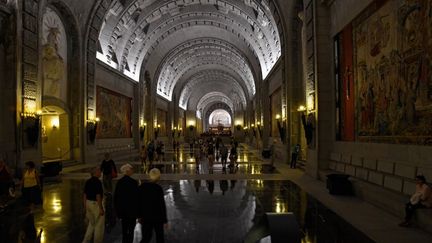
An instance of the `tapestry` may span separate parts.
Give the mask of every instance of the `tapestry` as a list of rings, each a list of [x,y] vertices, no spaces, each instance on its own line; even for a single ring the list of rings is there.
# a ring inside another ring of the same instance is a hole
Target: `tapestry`
[[[355,79],[356,89],[356,117],[357,135],[358,141],[432,145],[432,0],[396,0],[384,1],[376,1],[363,12],[353,23]]]
[[[104,88],[97,86],[97,115],[100,119],[97,129],[97,139],[112,138],[131,138],[131,98],[122,95]]]

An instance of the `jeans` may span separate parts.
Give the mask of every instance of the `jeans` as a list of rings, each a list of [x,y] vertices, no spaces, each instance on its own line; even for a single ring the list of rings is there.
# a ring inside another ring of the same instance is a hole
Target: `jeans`
[[[425,208],[425,206],[424,205],[420,203],[415,204],[411,204],[410,202],[406,204],[405,211],[406,212],[405,221],[408,222],[412,217],[416,209],[421,208]]]
[[[99,207],[96,201],[92,201],[88,200],[86,202],[86,217],[88,222],[88,226],[83,241],[83,243],[92,242],[92,238],[94,243],[101,243],[103,242],[104,232],[105,227],[104,224],[105,218],[104,216],[100,216],[99,211]]]
[[[112,176],[110,175],[103,175],[103,188],[105,193],[110,192],[112,192]]]

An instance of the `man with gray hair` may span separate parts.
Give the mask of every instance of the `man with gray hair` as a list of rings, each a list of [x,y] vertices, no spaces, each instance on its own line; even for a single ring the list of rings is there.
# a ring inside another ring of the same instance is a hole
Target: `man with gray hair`
[[[104,209],[102,204],[103,192],[102,182],[98,179],[101,177],[101,169],[96,167],[91,169],[91,178],[86,181],[84,191],[84,197],[83,195],[84,203],[84,207],[86,211],[86,217],[88,221],[88,225],[83,242],[87,242],[102,243],[104,234],[104,223],[105,219],[104,214],[105,214]]]
[[[131,178],[132,174],[134,173],[133,166],[128,163],[120,167],[120,171],[125,175],[118,181],[115,191],[114,196],[114,205],[117,215],[117,217],[121,219],[122,223],[122,243],[132,243],[133,241],[134,231],[136,220],[138,217],[138,200],[137,196],[138,192],[138,183],[135,179]]]
[[[161,186],[157,184],[160,178],[160,172],[158,168],[153,168],[149,173],[150,181],[141,184],[139,188],[139,215],[140,221],[142,225],[142,234],[143,234],[141,243],[147,243],[151,241],[153,229],[155,231],[157,243],[164,243],[164,226],[167,227],[167,216],[163,190]]]

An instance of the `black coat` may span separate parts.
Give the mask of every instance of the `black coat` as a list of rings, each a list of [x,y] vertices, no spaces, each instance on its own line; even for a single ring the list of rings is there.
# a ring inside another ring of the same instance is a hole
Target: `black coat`
[[[138,218],[138,199],[139,201],[138,192],[138,184],[136,180],[126,175],[118,181],[116,187],[114,195],[114,205],[118,218]]]
[[[142,222],[159,223],[167,223],[167,216],[163,190],[161,186],[155,183],[149,182],[144,182],[139,187],[139,217],[142,218]]]

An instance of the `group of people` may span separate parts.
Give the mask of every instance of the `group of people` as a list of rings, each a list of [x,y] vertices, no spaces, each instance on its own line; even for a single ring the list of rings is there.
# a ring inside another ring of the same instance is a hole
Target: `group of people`
[[[231,168],[238,167],[238,161],[237,163],[238,153],[237,151],[238,147],[238,142],[234,138],[231,142],[230,150],[225,146],[220,137],[207,137],[207,139],[200,139],[195,141],[191,143],[190,147],[196,162],[196,169],[198,172],[201,165],[202,170],[211,173],[213,172],[213,166],[215,162],[221,162],[222,166],[222,170],[225,172],[227,168]],[[228,159],[229,158],[229,164],[227,167]]]
[[[31,212],[34,210],[36,205],[40,205],[42,202],[42,184],[40,180],[40,176],[33,161],[29,161],[25,163],[25,168],[23,172],[22,178],[20,182],[22,191],[22,198],[25,204],[25,205],[29,206]],[[0,158],[0,199],[3,201],[7,201],[8,199],[15,198],[15,183],[13,175],[10,172],[4,160]]]
[[[165,156],[164,149],[164,145],[162,141],[156,141],[152,140],[146,145],[148,146],[143,145],[141,148],[140,155],[141,162],[143,166],[147,165],[147,161],[149,162],[150,168],[154,161],[158,161],[160,162],[164,160],[164,154]]]
[[[124,175],[117,183],[115,188],[113,197],[114,207],[117,218],[121,219],[122,231],[122,243],[130,243],[134,242],[134,231],[139,221],[142,233],[140,242],[150,242],[154,229],[156,236],[156,242],[160,243],[164,243],[164,230],[167,226],[167,216],[163,190],[161,186],[157,184],[160,178],[160,171],[156,168],[149,170],[149,180],[140,184],[132,176],[134,172],[133,166],[129,164],[122,165],[120,170]],[[103,161],[101,168],[96,167],[91,170],[91,178],[87,180],[85,184],[83,198],[86,211],[86,217],[88,224],[83,242],[93,242],[97,243],[102,242],[105,230],[106,218],[106,210],[111,210],[103,203],[106,190],[112,188],[107,182],[105,173],[103,173],[103,185],[100,180],[103,170],[111,165],[111,171],[114,163]]]

